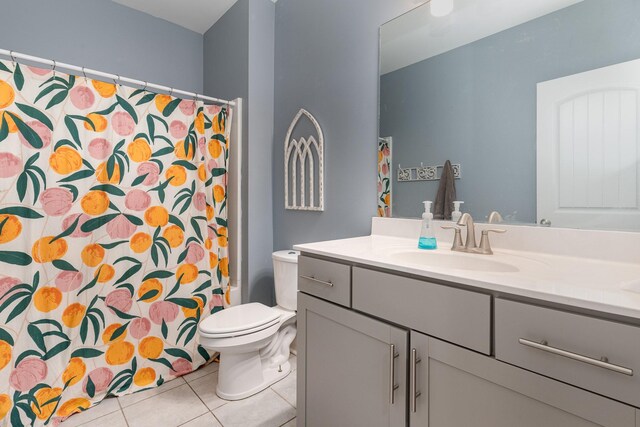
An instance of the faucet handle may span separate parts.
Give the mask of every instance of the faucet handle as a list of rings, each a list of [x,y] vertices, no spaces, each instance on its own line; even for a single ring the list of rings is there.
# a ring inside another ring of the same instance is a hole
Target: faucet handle
[[[500,233],[504,233],[508,230],[502,229],[486,229],[482,231],[480,244],[479,249],[479,253],[489,255],[493,254],[490,243],[489,238],[489,233],[491,232]]]
[[[453,244],[451,250],[459,250],[463,245],[461,235],[461,228],[457,226],[441,226],[442,229],[448,229],[446,230],[452,229],[455,231]]]
[[[483,235],[488,235],[489,232],[502,233],[506,233],[507,230],[505,229],[486,229],[482,230],[482,232]]]
[[[493,211],[489,214],[488,219],[488,223],[499,223],[503,222],[503,218],[499,212],[497,211]]]

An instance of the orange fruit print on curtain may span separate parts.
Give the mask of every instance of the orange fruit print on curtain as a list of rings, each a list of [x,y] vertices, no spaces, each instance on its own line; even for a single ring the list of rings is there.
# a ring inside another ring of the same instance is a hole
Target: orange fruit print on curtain
[[[197,343],[197,325],[202,318],[223,308],[223,290],[228,283],[227,184],[228,139],[231,117],[228,109],[66,74],[0,61],[0,426],[53,425],[101,401],[108,395],[121,395],[156,386],[191,371],[208,361],[211,355]]]

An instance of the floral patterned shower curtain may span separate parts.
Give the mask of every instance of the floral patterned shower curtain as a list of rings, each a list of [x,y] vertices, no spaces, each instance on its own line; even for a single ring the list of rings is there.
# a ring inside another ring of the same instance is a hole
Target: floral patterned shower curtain
[[[378,163],[377,168],[378,172],[377,177],[377,188],[378,196],[377,200],[378,206],[377,213],[379,217],[392,217],[392,189],[392,170],[391,137],[387,137],[385,138],[378,138]]]
[[[23,66],[0,61],[0,425],[51,425],[102,400],[107,395],[122,395],[158,385],[171,378],[187,373],[206,362],[211,356],[197,343],[197,326],[200,318],[223,308],[222,294],[228,280],[226,185],[230,112],[223,108],[37,68]]]

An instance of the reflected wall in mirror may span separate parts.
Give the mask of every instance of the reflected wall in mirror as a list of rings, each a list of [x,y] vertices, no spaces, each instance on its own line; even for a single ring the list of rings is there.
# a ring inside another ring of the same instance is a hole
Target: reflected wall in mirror
[[[429,2],[381,26],[380,109],[379,136],[394,140],[390,178],[390,209],[396,217],[420,217],[423,200],[435,200],[438,181],[398,181],[398,164],[404,168],[425,165],[442,165],[447,159],[465,169],[461,179],[455,181],[458,199],[465,202],[462,209],[481,221],[493,210],[499,211],[508,222],[533,224],[547,219],[554,226],[605,229],[640,230],[639,116],[640,74],[633,69],[635,61],[640,58],[640,1],[634,0],[453,0],[453,10],[444,16],[435,16]]]

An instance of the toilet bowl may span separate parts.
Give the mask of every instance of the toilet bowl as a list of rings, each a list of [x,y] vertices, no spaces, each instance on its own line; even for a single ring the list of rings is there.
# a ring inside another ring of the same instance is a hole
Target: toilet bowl
[[[216,393],[220,398],[228,400],[239,400],[255,394],[287,376],[291,370],[289,360],[291,344],[296,334],[295,318],[297,283],[297,263],[298,251],[280,251],[273,254],[275,289],[277,306],[269,307],[260,303],[250,303],[231,307],[213,314],[202,321],[198,327],[200,344],[211,351],[220,352],[220,363]]]

